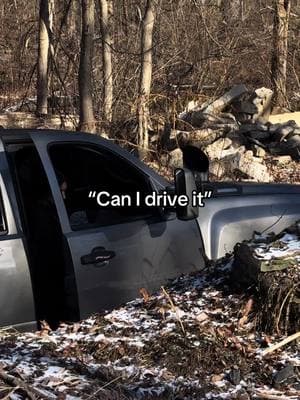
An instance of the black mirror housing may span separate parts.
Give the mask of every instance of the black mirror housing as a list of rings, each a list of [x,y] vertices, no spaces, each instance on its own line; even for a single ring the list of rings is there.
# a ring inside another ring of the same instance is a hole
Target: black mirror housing
[[[200,183],[209,181],[209,159],[205,153],[201,149],[196,147],[192,145],[186,145],[181,148],[183,156],[183,167],[193,171],[195,179]]]
[[[174,174],[175,190],[175,194],[178,196],[183,195],[187,196],[188,200],[187,206],[176,206],[176,210],[177,218],[185,221],[194,219],[198,217],[198,206],[194,206],[192,201],[193,197],[193,193],[196,193],[196,186],[193,172],[187,169],[180,168],[175,170]]]

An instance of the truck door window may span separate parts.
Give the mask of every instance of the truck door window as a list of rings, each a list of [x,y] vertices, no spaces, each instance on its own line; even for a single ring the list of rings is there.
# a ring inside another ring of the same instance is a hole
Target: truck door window
[[[157,210],[145,207],[126,206],[115,207],[109,206],[100,206],[97,202],[95,198],[89,198],[89,192],[107,192],[111,195],[118,195],[127,194],[134,200],[136,192],[141,192],[141,198],[152,191],[150,183],[147,177],[128,162],[117,155],[99,147],[85,144],[72,144],[59,144],[51,145],[49,149],[49,153],[64,199],[72,230],[85,229],[89,227],[110,225],[123,223],[139,219],[145,219],[157,214]]]

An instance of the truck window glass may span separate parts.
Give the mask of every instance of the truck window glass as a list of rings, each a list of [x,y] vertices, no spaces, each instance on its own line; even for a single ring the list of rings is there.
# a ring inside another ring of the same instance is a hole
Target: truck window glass
[[[157,210],[144,207],[135,207],[132,201],[131,207],[125,206],[118,207],[104,206],[100,206],[97,202],[95,198],[89,198],[89,193],[94,190],[97,193],[104,191],[112,195],[118,195],[127,194],[134,200],[137,191],[141,193],[141,198],[153,191],[147,177],[128,162],[117,155],[105,150],[92,145],[67,143],[69,144],[57,144],[50,146],[49,153],[64,199],[72,230],[85,229],[92,227],[119,224],[139,219],[145,219],[157,214]]]

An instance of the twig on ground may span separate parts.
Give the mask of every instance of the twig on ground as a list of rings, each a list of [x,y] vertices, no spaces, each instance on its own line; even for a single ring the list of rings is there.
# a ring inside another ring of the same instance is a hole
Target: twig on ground
[[[289,336],[278,343],[266,349],[262,352],[262,355],[265,355],[270,353],[274,351],[295,340],[300,337],[300,331],[294,334]]]
[[[186,335],[186,332],[181,319],[178,313],[177,307],[175,306],[171,297],[167,292],[163,286],[162,285],[161,289],[164,295],[165,295],[171,306],[172,311],[176,314],[176,317],[181,327],[183,334]]]
[[[282,394],[278,394],[262,391],[260,391],[256,390],[254,396],[255,394],[255,398],[259,399],[274,400],[298,400],[299,398],[299,396],[298,395],[288,396]]]
[[[10,397],[13,393],[19,389],[19,387],[17,386],[13,388],[10,386],[0,386],[0,395],[1,400],[10,399]],[[5,397],[1,397],[5,392],[7,393],[7,394],[3,396]]]
[[[117,377],[112,380],[108,382],[102,386],[89,396],[88,395],[87,400],[94,398],[99,392],[103,390],[110,385],[115,382],[121,379],[121,376],[119,376]]]

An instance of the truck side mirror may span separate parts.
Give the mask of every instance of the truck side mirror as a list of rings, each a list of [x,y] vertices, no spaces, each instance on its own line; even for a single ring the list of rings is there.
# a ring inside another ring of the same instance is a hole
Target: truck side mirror
[[[184,195],[189,199],[188,206],[177,206],[176,209],[177,218],[181,220],[185,220],[185,221],[194,219],[198,217],[198,207],[192,206],[192,198],[193,192],[196,192],[196,186],[194,176],[191,170],[185,169],[180,168],[175,170],[174,175],[175,189],[175,193],[177,196]]]

